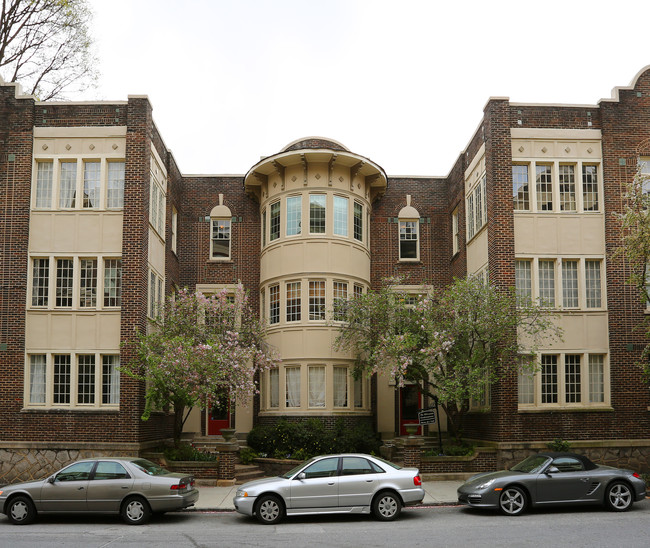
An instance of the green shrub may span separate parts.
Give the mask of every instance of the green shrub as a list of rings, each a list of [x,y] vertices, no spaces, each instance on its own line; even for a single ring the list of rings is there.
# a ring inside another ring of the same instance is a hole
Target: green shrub
[[[199,461],[208,462],[212,461],[214,462],[218,461],[218,455],[199,449],[188,443],[183,443],[176,447],[164,448],[164,454],[165,458],[170,461]]]
[[[461,444],[457,445],[447,445],[443,446],[443,451],[444,455],[449,456],[466,456],[474,454],[474,446],[466,444]]]
[[[547,443],[547,448],[552,451],[559,452],[568,452],[570,449],[570,443],[567,441],[560,438],[556,438],[551,442]]]
[[[330,453],[351,452],[378,453],[380,442],[377,436],[368,424],[362,423],[350,428],[346,428],[343,419],[338,419],[333,430],[327,430],[322,422],[314,417],[302,422],[290,422],[282,419],[272,426],[256,426],[248,433],[247,444],[262,456],[271,456],[275,458],[291,458],[301,460],[317,455]]]
[[[249,447],[245,447],[239,450],[239,459],[241,463],[246,465],[253,463],[254,459],[259,457],[259,455],[256,451]]]

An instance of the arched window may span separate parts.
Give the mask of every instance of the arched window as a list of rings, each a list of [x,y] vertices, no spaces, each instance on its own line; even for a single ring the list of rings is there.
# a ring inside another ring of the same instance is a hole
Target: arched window
[[[411,206],[411,195],[406,196],[407,205],[401,209],[398,216],[399,226],[399,257],[400,261],[415,261],[419,260],[419,213],[415,208]]]
[[[227,260],[231,258],[231,223],[232,215],[230,210],[227,206],[223,205],[223,194],[219,194],[219,205],[214,207],[210,214],[211,228],[210,251],[210,259],[215,260]]]

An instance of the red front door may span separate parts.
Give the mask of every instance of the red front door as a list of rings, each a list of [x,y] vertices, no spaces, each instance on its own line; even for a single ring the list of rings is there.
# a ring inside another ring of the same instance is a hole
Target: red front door
[[[221,397],[218,402],[209,410],[208,419],[208,435],[217,435],[221,434],[221,429],[226,428],[230,428],[230,399],[227,397]]]
[[[408,424],[419,424],[418,412],[422,406],[422,397],[419,385],[406,385],[400,389],[400,435],[408,435],[404,425]],[[421,426],[417,430],[417,435],[421,435]]]

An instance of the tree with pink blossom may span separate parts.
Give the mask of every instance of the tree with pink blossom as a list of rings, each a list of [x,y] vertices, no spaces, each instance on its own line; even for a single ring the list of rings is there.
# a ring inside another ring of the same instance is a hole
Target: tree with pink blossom
[[[182,290],[167,300],[164,307],[147,333],[139,333],[136,340],[136,359],[121,367],[121,372],[146,383],[146,404],[142,419],[147,420],[154,409],[174,409],[174,442],[179,443],[184,424],[193,408],[210,409],[224,393],[233,400],[245,401],[258,391],[255,373],[278,365],[279,360],[275,352],[264,342],[264,326],[250,307],[246,293],[240,285],[233,295],[224,291],[208,296],[201,293]]]

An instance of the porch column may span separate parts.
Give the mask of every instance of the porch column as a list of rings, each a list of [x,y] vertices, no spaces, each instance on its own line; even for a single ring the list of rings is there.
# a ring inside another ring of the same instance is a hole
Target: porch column
[[[409,437],[404,440],[404,467],[415,468],[420,468],[422,459],[422,451],[423,439],[419,437]]]
[[[216,449],[219,454],[218,469],[217,486],[230,486],[235,484],[235,467],[236,455],[239,448],[237,443],[224,442],[216,444]]]

